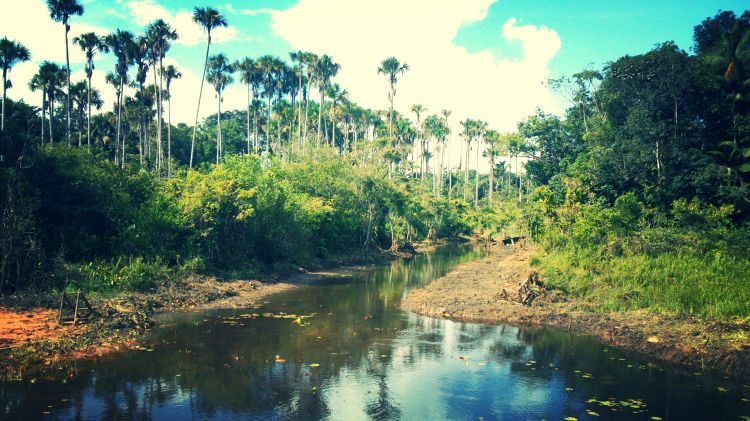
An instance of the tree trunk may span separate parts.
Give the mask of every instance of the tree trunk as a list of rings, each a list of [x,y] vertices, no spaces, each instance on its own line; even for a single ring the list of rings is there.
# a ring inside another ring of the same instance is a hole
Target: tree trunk
[[[117,116],[116,144],[115,153],[115,165],[117,165],[119,161],[118,155],[119,153],[119,149],[121,133],[121,118],[122,102],[122,98],[124,79],[121,74],[120,82],[120,86],[119,90],[117,94],[117,105],[118,103]]]
[[[169,87],[167,88],[168,102],[168,115],[167,138],[167,153],[168,157],[167,168],[167,177],[170,178],[171,176],[172,163],[171,154],[171,95]]]
[[[87,106],[87,147],[90,152],[91,146],[91,132],[90,128],[91,118],[91,75],[89,75],[88,78]]]
[[[70,27],[66,21],[62,23],[64,24],[65,28],[66,60],[67,78],[67,91],[66,108],[67,130],[66,134],[68,139],[68,143],[70,144],[70,135],[71,125],[70,108],[71,104],[70,97],[70,67],[68,38]]]
[[[271,103],[272,99],[269,95],[268,102],[267,120],[266,129],[266,153],[269,153],[270,149],[270,142],[271,120]]]
[[[322,117],[324,106],[324,100],[325,96],[322,90],[320,90],[320,101],[318,115],[318,123],[317,132],[316,147],[318,148],[320,147],[321,139]]]
[[[475,173],[475,196],[474,200],[475,204],[475,210],[478,210],[478,199],[479,181],[479,177],[480,155],[480,138],[477,138],[476,157],[476,161],[477,165]]]
[[[251,90],[250,83],[248,83],[247,86],[247,94],[248,98],[247,111],[246,121],[247,127],[247,154],[251,154],[250,137],[251,139],[250,119],[251,97]]]
[[[7,88],[7,70],[5,67],[3,70],[3,86],[2,105],[2,109],[0,113],[0,131],[4,131],[4,124],[5,108]]]
[[[44,124],[46,117],[46,92],[43,88],[42,90],[43,98],[42,104],[42,108],[41,133],[41,144],[45,143],[44,142]]]
[[[221,92],[217,92],[218,103],[217,126],[216,150],[216,164],[219,165],[221,156],[221,147],[222,149],[221,140]]]
[[[158,177],[162,177],[162,167],[163,155],[162,138],[163,122],[162,124],[163,108],[163,62],[160,50],[159,63],[158,85],[154,85],[158,90],[156,97],[157,101],[157,151],[158,155],[157,162],[157,171]]]
[[[208,34],[208,39],[206,53],[205,57],[203,74],[199,92],[198,104],[197,108],[191,143],[191,149],[189,163],[189,168],[193,169],[192,168],[193,164],[194,152],[195,141],[200,108],[201,101],[202,95],[202,91],[205,79],[207,68],[209,53],[211,41],[211,35],[209,30]]]
[[[492,155],[492,151],[489,151],[490,155],[490,159],[489,164],[490,162],[489,177],[489,206],[492,207],[493,203],[493,195],[494,173],[494,156]]]

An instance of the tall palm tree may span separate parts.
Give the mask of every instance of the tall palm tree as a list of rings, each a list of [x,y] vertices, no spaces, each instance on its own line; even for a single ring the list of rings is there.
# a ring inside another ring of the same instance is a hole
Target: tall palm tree
[[[219,165],[223,152],[221,129],[221,111],[222,95],[225,88],[234,81],[232,75],[234,68],[228,59],[224,54],[219,54],[209,58],[207,81],[213,85],[216,93],[218,106],[217,123],[217,132],[216,145],[217,149],[216,164]]]
[[[118,29],[114,33],[110,34],[105,37],[105,43],[110,51],[115,55],[116,61],[114,74],[109,74],[107,78],[109,83],[117,83],[116,91],[117,95],[117,124],[116,135],[115,164],[120,160],[118,159],[121,136],[121,127],[124,86],[128,81],[128,69],[133,63],[133,57],[137,48],[134,39],[134,35],[128,31],[123,31]]]
[[[481,149],[480,144],[482,139],[486,133],[488,125],[488,123],[484,121],[477,121],[475,127],[475,135],[477,144],[476,147],[476,161],[477,165],[475,173],[475,193],[474,200],[475,210],[478,210],[478,202],[479,182],[480,150]]]
[[[423,183],[424,179],[424,156],[423,154],[424,150],[423,146],[420,142],[422,137],[421,114],[426,112],[426,108],[421,104],[415,104],[411,106],[411,110],[416,116],[417,142],[414,143],[420,148],[420,176]]]
[[[328,95],[332,101],[331,117],[332,123],[332,137],[331,146],[336,146],[335,136],[336,124],[336,105],[347,100],[349,94],[347,90],[341,88],[339,84],[333,83],[328,91]],[[343,152],[343,144],[342,142],[341,152]]]
[[[142,166],[144,162],[144,148],[146,151],[146,157],[150,159],[150,144],[148,140],[148,132],[147,128],[150,122],[150,117],[147,122],[146,118],[150,111],[150,106],[146,106],[147,99],[146,86],[146,82],[148,75],[149,65],[155,67],[156,59],[152,49],[150,47],[151,43],[149,38],[145,34],[137,37],[135,43],[135,47],[132,52],[132,58],[136,68],[136,77],[133,85],[139,88],[139,94],[138,98],[139,102],[138,112],[143,142],[143,145],[139,151]],[[125,161],[125,152],[126,146],[124,141],[122,147],[122,164],[124,167]],[[158,156],[154,159],[158,162]]]
[[[207,45],[205,57],[203,74],[200,88],[197,108],[191,143],[191,148],[189,164],[191,169],[193,164],[195,140],[201,101],[203,87],[208,66],[210,45],[211,45],[211,34],[214,29],[227,26],[227,22],[224,16],[219,13],[216,9],[209,7],[195,7],[193,13],[192,19],[196,23],[207,33]]]
[[[489,164],[489,190],[488,194],[489,206],[492,207],[493,203],[494,176],[495,162],[496,158],[500,156],[501,152],[501,145],[502,145],[499,133],[494,130],[488,130],[485,135],[484,138],[487,147],[483,155],[488,158]]]
[[[408,63],[402,63],[394,57],[389,57],[382,61],[381,65],[378,69],[378,73],[388,76],[389,86],[388,98],[390,103],[389,116],[389,136],[393,139],[393,105],[396,92],[397,75],[403,75],[409,68]]]
[[[327,55],[323,55],[315,64],[315,79],[319,89],[320,99],[318,118],[317,147],[319,147],[321,142],[322,116],[324,111],[325,99],[325,93],[330,87],[332,78],[337,74],[340,69],[340,65],[334,62],[332,58]]]
[[[4,131],[5,106],[7,89],[13,86],[12,85],[8,77],[11,69],[15,64],[22,62],[29,61],[31,57],[28,49],[19,42],[10,40],[6,37],[3,37],[0,41],[0,65],[2,68],[3,85],[2,108],[0,116],[0,131]]]
[[[69,21],[71,16],[81,16],[84,12],[84,7],[76,0],[47,0],[50,17],[54,21],[62,23],[65,29],[66,70],[67,90],[66,108],[67,132],[68,141],[70,141],[70,127],[71,123],[70,110],[70,89],[71,85],[70,80],[70,73],[69,46],[68,38],[70,29]]]
[[[168,65],[164,71],[164,76],[166,87],[166,92],[168,104],[167,144],[167,178],[171,177],[172,160],[171,159],[171,84],[173,80],[180,79],[183,75],[172,65]]]
[[[31,79],[28,84],[29,89],[33,92],[41,91],[42,95],[41,120],[41,133],[40,140],[43,145],[44,141],[44,124],[46,117],[46,90],[43,82],[38,72]]]
[[[251,104],[255,99],[256,91],[254,88],[255,81],[260,77],[256,63],[252,58],[246,57],[241,61],[235,62],[234,66],[236,71],[240,73],[239,77],[242,83],[246,84],[247,90],[246,126],[246,139],[247,147],[246,151],[249,155],[251,151],[251,131],[250,118]]]
[[[178,34],[170,25],[161,19],[157,19],[147,27],[147,36],[150,41],[154,56],[158,63],[159,73],[156,99],[157,103],[157,151],[158,155],[157,162],[157,174],[161,177],[162,147],[162,142],[163,100],[163,88],[162,83],[164,76],[163,60],[173,41],[178,40]],[[154,73],[157,71],[154,66]]]
[[[108,48],[104,38],[99,36],[92,32],[88,32],[74,38],[73,43],[78,45],[85,54],[87,60],[85,70],[87,77],[88,84],[87,93],[92,94],[92,78],[95,67],[94,62],[94,58],[97,52],[108,53]],[[87,98],[87,145],[90,150],[91,143],[91,127],[90,123],[91,119],[91,110],[92,102],[91,98]]]
[[[297,51],[293,52],[290,52],[290,58],[294,64],[296,62],[295,73],[298,79],[298,83],[297,92],[302,92],[305,97],[307,97],[303,90],[303,81],[306,77],[306,71],[308,63],[308,53],[301,51]],[[302,102],[297,100],[297,109],[296,113],[298,142],[301,147],[302,142],[301,138],[302,134],[301,132],[302,122]]]
[[[89,113],[92,106],[98,110],[102,107],[103,103],[99,91],[96,89],[89,93],[89,84],[85,81],[80,81],[71,85],[71,100],[73,107],[76,112],[76,126],[78,133],[78,147],[82,146],[83,129],[82,124],[87,107],[89,111]]]
[[[450,153],[451,137],[452,132],[450,124],[449,119],[452,113],[449,110],[445,109],[441,111],[441,116],[445,125],[447,129],[447,137],[445,149],[447,150],[448,160],[448,171],[449,175],[448,179],[449,183],[448,197],[451,198],[452,196],[452,165],[451,157]],[[441,184],[443,180],[441,177]],[[441,185],[441,191],[442,189],[442,183]]]
[[[279,58],[270,55],[266,55],[259,58],[257,62],[257,66],[261,76],[263,93],[267,100],[267,112],[266,131],[265,135],[266,139],[266,144],[265,149],[267,153],[270,152],[271,134],[271,126],[272,120],[271,116],[272,110],[272,102],[278,88],[277,82],[281,76],[281,69],[284,64]]]
[[[303,130],[303,142],[306,143],[307,139],[308,129],[309,107],[309,96],[310,88],[315,76],[315,71],[317,64],[320,59],[316,54],[309,52],[303,52],[300,58],[300,63],[304,63],[303,67],[306,73],[306,84],[303,89],[303,93],[305,104],[304,129]]]
[[[49,126],[50,144],[54,139],[53,127],[54,115],[54,106],[56,98],[62,94],[61,88],[65,82],[65,69],[52,62],[44,61],[40,66],[37,74],[32,79],[29,85],[32,90],[42,90],[43,94],[43,104],[42,121],[44,121],[44,108],[45,98],[50,117],[49,120]]]
[[[463,199],[466,200],[468,185],[469,159],[469,155],[471,147],[471,144],[474,139],[475,128],[476,126],[476,121],[468,118],[460,123],[463,129],[462,136],[466,142],[467,146],[466,147],[465,161],[466,165],[464,169],[464,178],[463,195]]]

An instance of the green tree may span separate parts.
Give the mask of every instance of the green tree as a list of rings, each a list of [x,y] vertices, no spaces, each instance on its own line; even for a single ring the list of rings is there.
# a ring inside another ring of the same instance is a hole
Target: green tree
[[[394,57],[389,57],[382,61],[380,66],[378,69],[378,74],[382,74],[388,76],[389,88],[388,97],[390,105],[389,112],[389,136],[393,139],[393,117],[394,101],[396,93],[396,89],[397,77],[403,74],[410,69],[407,63],[402,63]]]
[[[118,30],[111,34],[105,36],[105,43],[109,51],[113,53],[116,59],[115,70],[113,74],[107,78],[110,83],[117,83],[116,90],[117,98],[116,102],[117,118],[115,157],[115,163],[119,163],[119,149],[121,141],[121,129],[124,88],[125,84],[128,83],[128,69],[133,63],[133,59],[134,53],[137,49],[133,33],[126,31]]]
[[[157,174],[161,177],[162,159],[163,154],[162,147],[162,142],[163,102],[163,87],[164,73],[163,60],[171,46],[172,42],[178,39],[178,34],[170,25],[160,18],[149,25],[147,29],[147,36],[150,42],[155,59],[158,60],[159,75],[156,93],[157,107]],[[154,73],[156,73],[156,69],[154,65]]]
[[[326,92],[327,92],[331,85],[331,79],[336,76],[336,75],[340,69],[340,65],[334,62],[332,58],[327,55],[323,55],[315,62],[314,77],[319,90],[320,96],[318,115],[318,124],[316,146],[320,147],[323,124],[322,117],[324,112]]]
[[[168,114],[167,131],[167,178],[171,177],[172,167],[172,140],[171,132],[172,134],[171,113],[171,84],[174,80],[181,79],[182,74],[175,66],[170,64],[164,69],[164,77],[166,88],[166,93],[168,104],[168,109],[167,116]]]
[[[191,142],[191,150],[189,163],[189,167],[192,168],[195,145],[195,139],[198,122],[202,92],[208,66],[210,45],[211,45],[211,34],[214,29],[227,26],[227,22],[224,16],[219,13],[216,9],[209,7],[195,7],[192,18],[195,23],[199,25],[207,34],[207,45],[204,64],[203,74],[199,91],[198,104],[197,103],[196,115]]]
[[[3,95],[2,100],[2,110],[0,114],[0,131],[4,131],[5,125],[5,106],[7,91],[12,85],[10,79],[8,78],[9,72],[13,66],[21,62],[29,61],[31,57],[28,49],[19,42],[10,40],[4,36],[0,41],[0,65],[2,68]]]
[[[53,21],[62,23],[65,30],[66,71],[67,94],[66,99],[66,110],[67,128],[66,135],[70,143],[70,128],[71,124],[70,107],[71,107],[70,92],[71,85],[70,78],[69,42],[68,39],[70,28],[69,21],[72,16],[81,16],[84,12],[83,6],[76,0],[47,0],[47,3],[50,16]]]
[[[234,68],[226,56],[221,54],[210,57],[208,68],[207,81],[212,84],[216,93],[218,110],[217,119],[216,156],[216,164],[218,165],[223,155],[221,123],[221,104],[223,100],[223,93],[226,87],[234,81],[232,75]]]
[[[98,52],[107,53],[108,49],[105,39],[92,32],[89,32],[73,38],[73,43],[79,46],[86,56],[86,65],[85,70],[88,84],[87,91],[88,95],[92,93],[92,85],[91,81],[95,67],[94,62],[94,57]],[[91,143],[91,110],[92,100],[88,97],[87,102],[88,107],[87,112],[87,146],[90,151]]]

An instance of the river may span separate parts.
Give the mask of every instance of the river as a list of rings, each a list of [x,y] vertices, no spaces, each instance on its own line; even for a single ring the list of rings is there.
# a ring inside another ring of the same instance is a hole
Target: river
[[[529,419],[740,420],[750,413],[750,380],[710,376],[644,360],[606,346],[589,337],[556,330],[492,326],[431,319],[400,310],[399,303],[404,294],[446,273],[457,264],[482,257],[482,248],[466,245],[445,247],[407,261],[400,260],[381,265],[351,277],[329,279],[272,298],[258,309],[168,314],[161,317],[161,326],[145,335],[141,349],[73,363],[63,370],[0,384],[0,418],[26,420],[40,419],[81,420],[115,419],[316,420],[522,420]]]

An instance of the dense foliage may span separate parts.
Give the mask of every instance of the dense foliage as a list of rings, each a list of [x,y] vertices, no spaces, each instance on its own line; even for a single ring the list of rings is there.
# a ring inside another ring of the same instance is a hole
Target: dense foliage
[[[519,124],[519,132],[526,138],[531,159],[527,165],[528,174],[537,186],[526,210],[527,227],[534,238],[544,243],[549,253],[540,262],[554,283],[565,290],[590,297],[606,309],[650,308],[669,312],[719,316],[750,316],[750,268],[747,263],[750,251],[750,72],[750,12],[738,17],[730,12],[722,12],[695,27],[695,55],[689,55],[668,41],[639,56],[626,56],[612,62],[600,72],[589,70],[552,82],[552,86],[572,100],[572,105],[563,119],[540,112]]]

